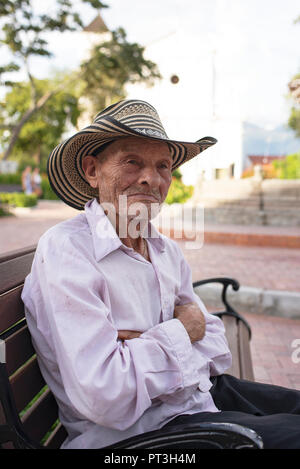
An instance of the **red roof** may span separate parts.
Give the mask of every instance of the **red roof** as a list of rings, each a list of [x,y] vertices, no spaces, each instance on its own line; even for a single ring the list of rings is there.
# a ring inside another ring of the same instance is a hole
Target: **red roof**
[[[250,160],[253,165],[260,164],[260,165],[269,164],[274,160],[281,160],[285,158],[287,156],[278,156],[274,155],[270,156],[252,155],[248,155],[249,160]]]

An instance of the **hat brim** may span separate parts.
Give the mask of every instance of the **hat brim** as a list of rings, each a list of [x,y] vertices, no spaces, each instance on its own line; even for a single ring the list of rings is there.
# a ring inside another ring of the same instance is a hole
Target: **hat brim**
[[[99,147],[107,143],[116,139],[133,136],[142,139],[167,143],[170,149],[171,155],[173,160],[172,171],[213,145],[218,141],[212,137],[205,137],[193,143],[169,139],[162,136],[158,136],[155,131],[150,135],[137,130],[131,128],[109,116],[102,118],[101,123],[94,123],[73,135],[64,142],[58,145],[50,154],[48,159],[47,168],[48,176],[51,187],[58,197],[71,207],[82,211],[86,202],[94,197],[98,196],[98,191],[90,186],[85,177],[82,167],[82,160],[84,156],[91,154]]]

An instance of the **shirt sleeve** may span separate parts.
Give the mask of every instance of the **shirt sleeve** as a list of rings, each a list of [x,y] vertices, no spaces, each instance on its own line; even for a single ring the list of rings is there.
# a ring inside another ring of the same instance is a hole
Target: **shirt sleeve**
[[[194,351],[194,357],[198,364],[198,371],[200,374],[200,381],[199,388],[204,391],[208,390],[212,384],[208,381],[207,376],[213,376],[222,374],[231,366],[232,358],[231,354],[225,334],[225,329],[222,320],[216,316],[209,313],[201,299],[194,292],[192,284],[192,276],[190,267],[180,251],[181,261],[181,284],[179,294],[178,293],[176,304],[181,305],[191,302],[196,302],[199,306],[205,317],[206,325],[206,331],[203,339],[193,343],[192,347]]]
[[[192,346],[185,329],[179,320],[171,319],[148,330],[138,338],[122,342],[117,337],[118,333],[110,313],[109,298],[104,281],[94,263],[88,262],[83,253],[73,247],[68,241],[49,240],[39,244],[32,267],[30,289],[24,291],[23,301],[35,317],[36,326],[43,335],[43,339],[51,343],[66,394],[74,407],[84,418],[107,427],[123,430],[134,424],[158,396],[170,394],[190,386],[197,386],[199,379]]]

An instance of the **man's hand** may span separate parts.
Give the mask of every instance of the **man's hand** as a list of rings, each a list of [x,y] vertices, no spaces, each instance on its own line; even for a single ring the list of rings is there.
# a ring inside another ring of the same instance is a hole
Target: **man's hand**
[[[185,328],[189,336],[192,343],[199,340],[203,339],[205,332],[205,318],[197,303],[188,303],[184,305],[175,306],[174,313],[174,317],[180,320]]]
[[[122,340],[122,341],[131,339],[136,338],[137,338],[143,333],[138,331],[124,330],[119,330],[118,333],[118,339]]]
[[[204,315],[199,307],[197,303],[188,303],[184,305],[175,306],[174,313],[174,317],[180,320],[185,328],[189,336],[192,343],[203,338],[205,334],[205,319]],[[140,335],[143,333],[139,331],[127,330],[118,330],[118,339],[122,340],[122,341],[140,337]]]

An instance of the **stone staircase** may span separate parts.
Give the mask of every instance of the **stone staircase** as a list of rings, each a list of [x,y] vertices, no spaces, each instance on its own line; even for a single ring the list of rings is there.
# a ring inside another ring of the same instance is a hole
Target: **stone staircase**
[[[228,179],[224,179],[208,181],[201,181],[196,185],[193,198],[189,202],[193,206],[202,205],[205,210],[205,223],[227,224],[250,225],[281,226],[289,226],[300,227],[300,180],[287,180],[271,179],[261,180],[254,177],[240,180]]]

